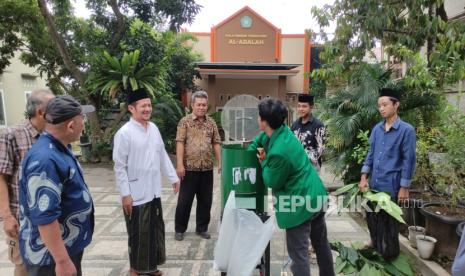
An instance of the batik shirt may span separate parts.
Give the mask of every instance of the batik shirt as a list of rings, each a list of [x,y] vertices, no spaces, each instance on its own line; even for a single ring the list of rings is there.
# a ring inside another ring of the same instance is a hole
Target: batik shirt
[[[312,116],[306,123],[302,123],[301,118],[297,119],[292,125],[291,129],[294,133],[303,146],[306,152],[308,157],[313,165],[319,170],[322,164],[321,159],[324,149],[325,128],[322,122]]]
[[[57,219],[61,232],[61,236],[70,257],[80,254],[91,241],[94,227],[94,210],[91,196],[83,177],[81,167],[70,150],[48,133],[44,133],[32,147],[27,154],[22,164],[22,172],[20,178],[20,192],[19,196],[20,210],[20,234],[19,239],[21,255],[27,264],[43,266],[54,264],[53,258],[40,236],[38,226],[50,224]]]
[[[214,166],[212,156],[214,144],[220,144],[221,140],[216,123],[212,118],[207,115],[204,120],[201,120],[193,114],[189,114],[181,119],[178,125],[177,130],[176,141],[184,144],[184,166],[187,171],[205,171],[212,170]]]

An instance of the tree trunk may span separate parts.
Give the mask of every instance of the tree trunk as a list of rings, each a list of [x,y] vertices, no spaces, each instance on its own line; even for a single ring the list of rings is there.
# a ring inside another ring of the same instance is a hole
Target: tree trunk
[[[120,113],[117,116],[105,130],[103,136],[104,139],[106,140],[110,140],[111,138],[111,136],[115,129],[127,113],[127,109],[124,107],[120,109]]]
[[[434,41],[432,37],[430,36],[429,35],[426,42],[426,46],[427,54],[426,52],[427,61],[427,65],[428,69],[431,69],[431,65],[430,58],[434,45]],[[428,9],[428,14],[430,22],[435,16],[436,11],[434,7],[436,5],[432,4],[431,4]]]
[[[73,76],[78,82],[82,89],[84,88],[85,80],[84,74],[78,68],[74,63],[66,46],[66,43],[61,35],[59,34],[54,20],[48,9],[46,0],[38,0],[38,5],[45,20],[48,29],[52,39],[55,43],[66,67],[70,71]]]
[[[125,30],[124,26],[125,22],[124,21],[124,17],[120,11],[116,0],[109,0],[108,3],[112,9],[115,15],[117,22],[117,28],[114,34],[109,47],[109,51],[112,55],[113,54],[117,48],[119,43],[123,37]]]
[[[80,95],[85,95],[85,74],[78,69],[77,65],[73,62],[65,41],[58,31],[53,17],[50,13],[48,9],[46,0],[38,0],[38,5],[45,20],[47,27],[52,38],[59,51],[60,55],[63,60],[65,66],[71,73],[74,78],[75,78],[79,85],[79,89],[82,94]],[[103,137],[98,116],[98,112],[99,106],[96,105],[96,101],[91,97],[88,94],[85,98],[89,104],[91,104],[96,107],[96,112],[88,114],[89,124],[90,122],[91,140],[92,144],[95,145],[96,141],[100,140]]]

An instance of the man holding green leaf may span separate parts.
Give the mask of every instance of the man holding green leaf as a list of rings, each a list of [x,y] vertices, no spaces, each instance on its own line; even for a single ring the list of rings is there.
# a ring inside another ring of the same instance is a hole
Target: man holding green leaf
[[[399,92],[388,88],[382,88],[380,92],[378,100],[378,108],[383,120],[374,127],[369,138],[370,149],[363,165],[361,179],[359,184],[359,188],[362,193],[368,185],[373,190],[381,192],[385,192],[390,195],[392,200],[401,203],[409,199],[409,189],[415,168],[416,156],[415,150],[416,146],[416,138],[414,128],[409,124],[401,120],[398,115],[398,111],[400,104],[400,97]],[[370,232],[372,246],[386,258],[395,258],[399,253],[399,243],[398,239],[399,229],[398,221],[382,210],[378,212],[367,212],[367,222]]]

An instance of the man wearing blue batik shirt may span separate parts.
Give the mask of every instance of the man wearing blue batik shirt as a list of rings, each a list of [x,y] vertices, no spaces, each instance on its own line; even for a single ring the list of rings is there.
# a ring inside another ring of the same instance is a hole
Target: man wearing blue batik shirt
[[[74,156],[69,145],[78,139],[84,127],[84,114],[96,110],[91,106],[81,106],[73,97],[66,95],[57,97],[49,101],[45,110],[46,130],[28,152],[22,164],[19,201],[20,205],[20,250],[29,275],[81,275],[81,261],[84,248],[91,243],[94,225],[94,211],[92,199],[87,186],[84,180],[82,171],[78,162]]]
[[[415,168],[416,156],[415,150],[416,146],[416,137],[414,128],[409,124],[401,120],[398,115],[398,109],[400,105],[400,97],[399,92],[388,88],[382,88],[380,92],[378,100],[378,109],[381,115],[384,120],[377,124],[372,131],[369,140],[370,148],[362,168],[359,189],[363,192],[368,185],[368,174],[369,176],[369,185],[370,189],[390,194],[392,199],[401,203],[409,198],[409,189]],[[386,215],[383,210],[377,213],[373,212],[367,212],[367,220],[371,238],[372,245],[386,258],[392,258],[397,256],[399,252],[398,243],[398,234],[399,230],[397,221],[393,218]],[[388,233],[391,238],[388,243],[395,246],[395,250],[386,250],[386,233]]]

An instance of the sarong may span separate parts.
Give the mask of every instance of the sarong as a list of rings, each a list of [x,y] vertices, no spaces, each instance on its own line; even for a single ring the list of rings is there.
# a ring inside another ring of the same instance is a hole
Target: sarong
[[[152,201],[138,206],[133,206],[131,215],[129,216],[125,215],[126,225],[128,236],[128,250],[130,262],[130,267],[138,273],[154,273],[157,269],[157,265],[161,265],[166,261],[165,242],[165,227],[163,217],[161,202],[160,198],[154,198]]]

